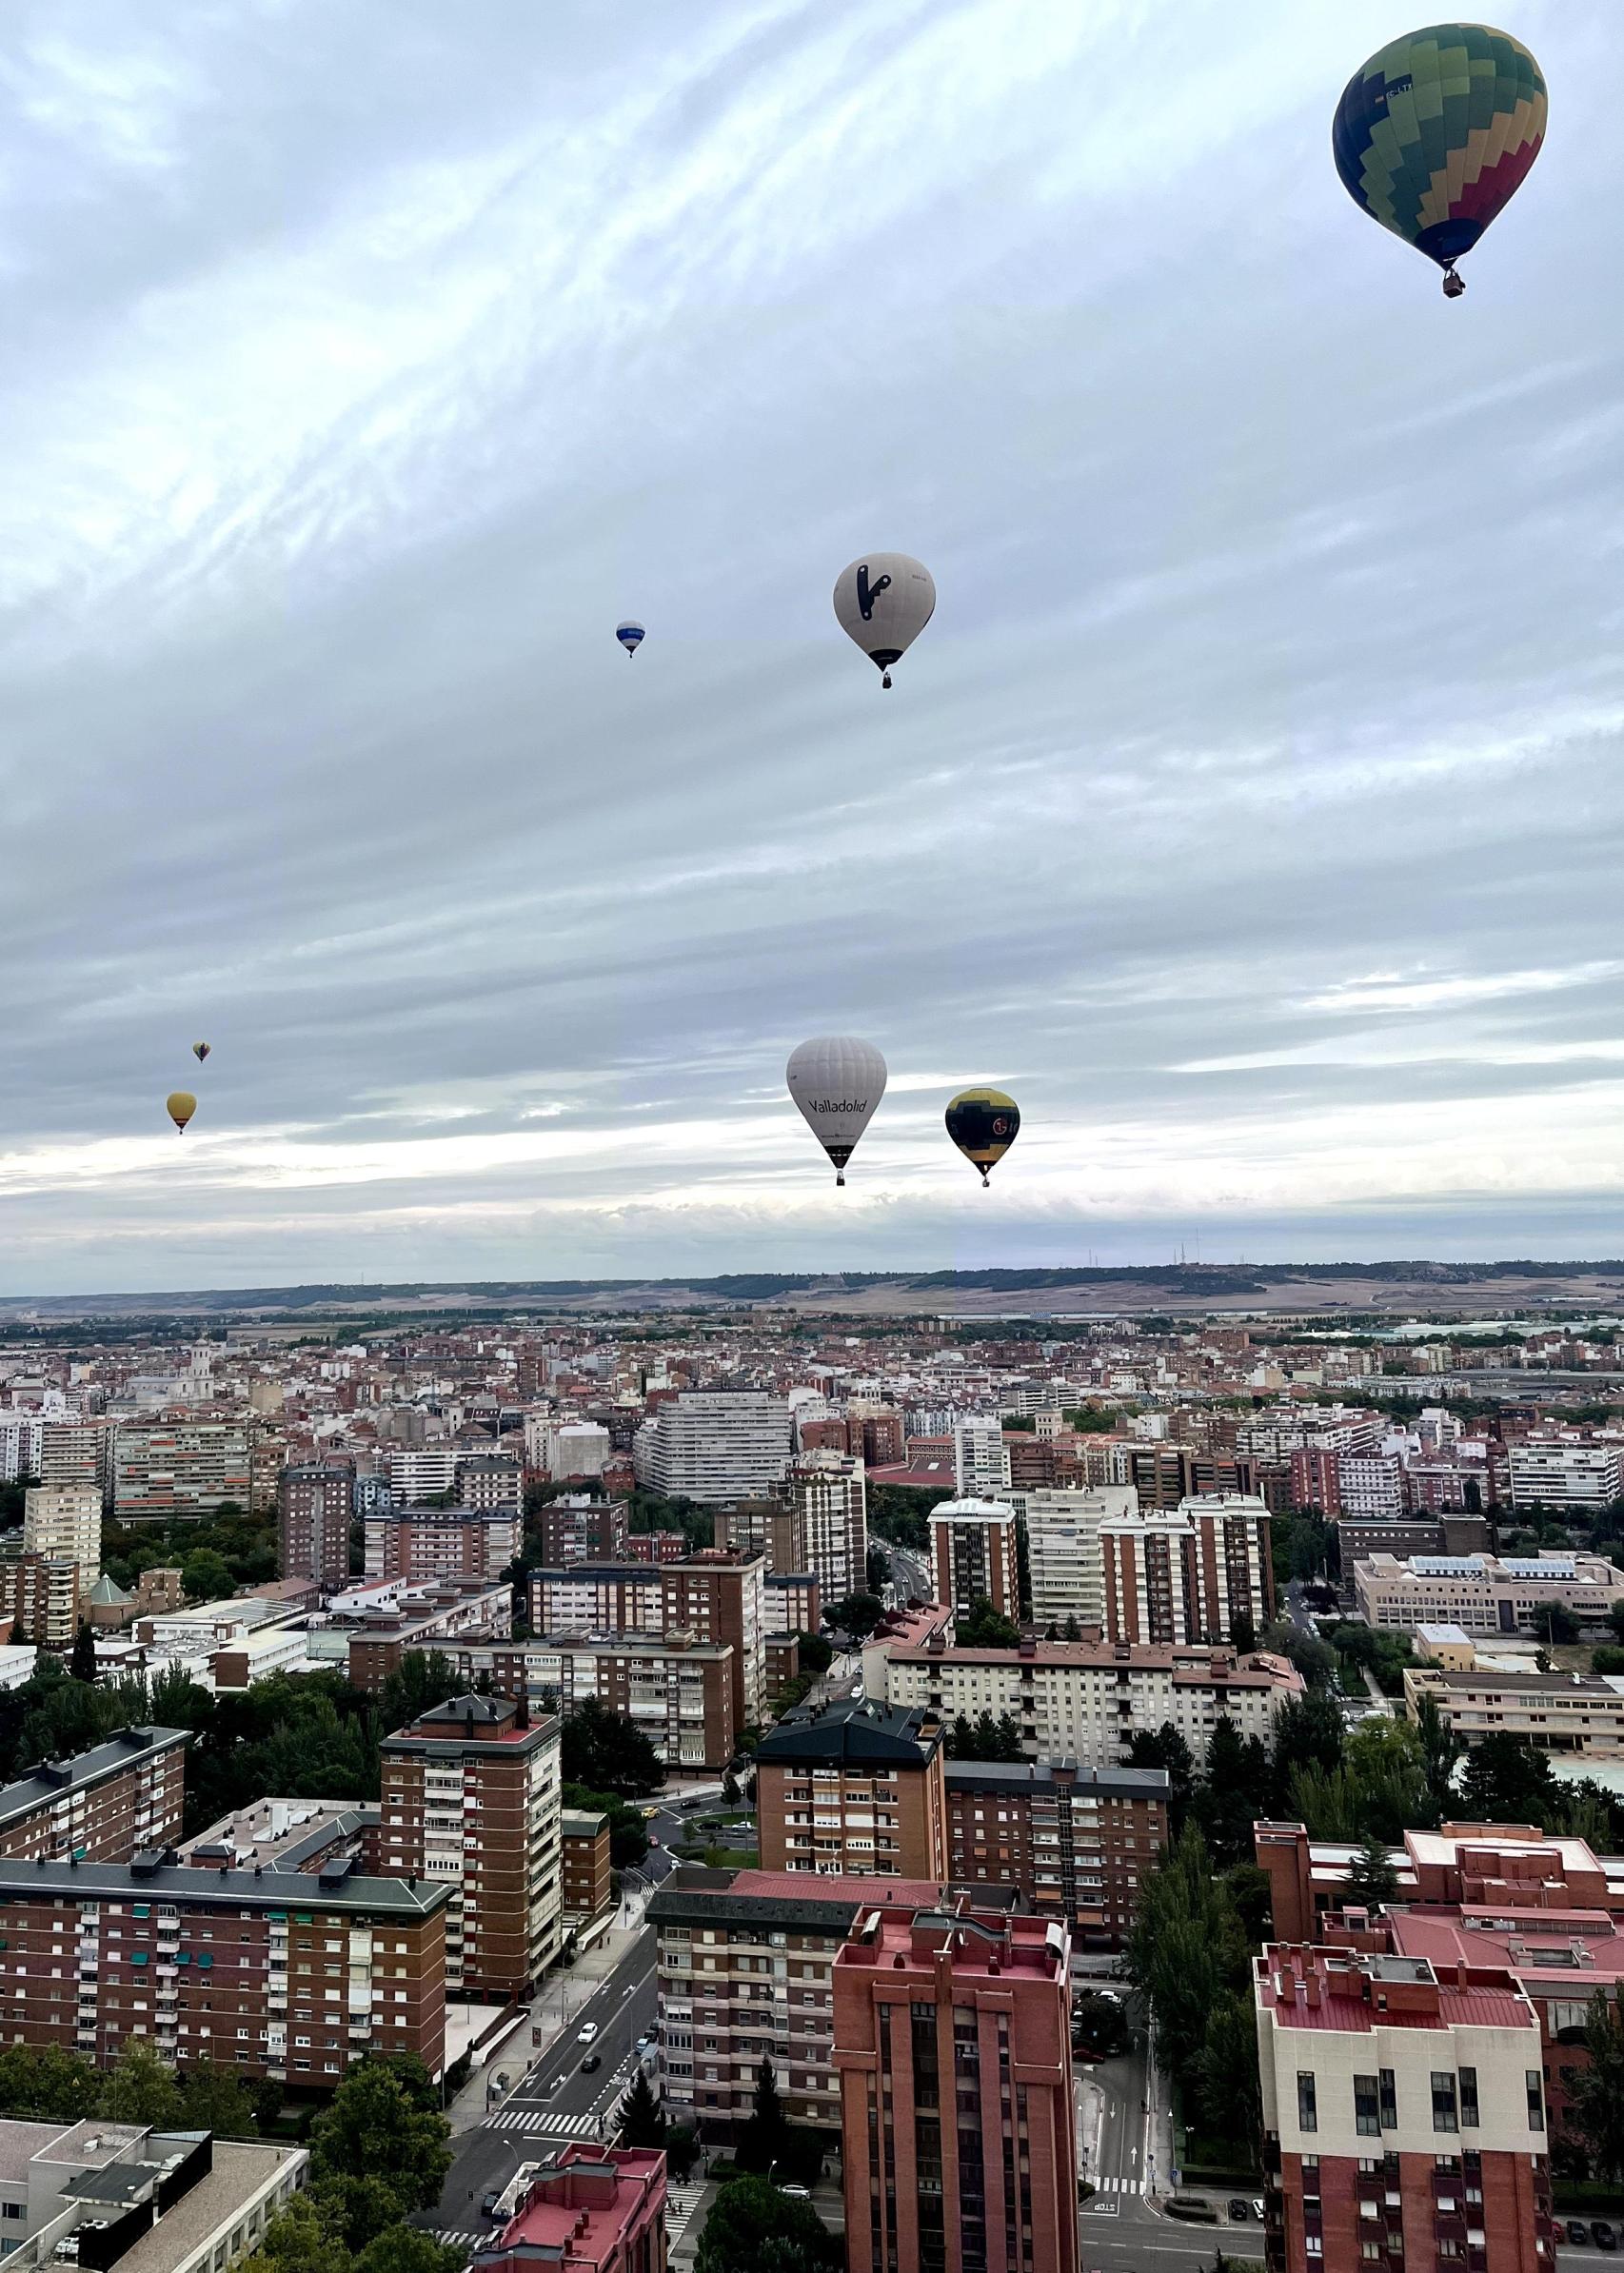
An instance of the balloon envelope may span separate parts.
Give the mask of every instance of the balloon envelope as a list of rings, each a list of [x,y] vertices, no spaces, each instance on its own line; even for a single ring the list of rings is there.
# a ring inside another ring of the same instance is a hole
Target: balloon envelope
[[[633,654],[645,636],[644,625],[628,620],[620,623],[615,636],[624,648],[629,656]]]
[[[177,1130],[183,1132],[195,1112],[197,1100],[192,1094],[177,1091],[169,1095],[166,1101],[166,1108]]]
[[[800,1044],[788,1059],[785,1077],[790,1095],[837,1169],[837,1183],[844,1184],[843,1169],[883,1096],[888,1072],[882,1055],[871,1044],[856,1038],[820,1037]]]
[[[881,670],[885,686],[890,684],[889,666],[900,659],[930,621],[936,603],[936,590],[930,574],[919,561],[899,553],[874,553],[851,563],[840,576],[834,589],[834,609],[841,626]]]
[[[970,1088],[956,1095],[945,1109],[945,1126],[951,1141],[980,1172],[984,1187],[991,1170],[1013,1144],[1020,1125],[1020,1110],[1012,1097],[993,1088]]]
[[[1420,30],[1394,41],[1368,60],[1343,92],[1333,122],[1333,151],[1338,173],[1350,195],[1368,214],[1450,272],[1480,237],[1526,177],[1541,147],[1547,120],[1547,91],[1539,68],[1528,49],[1507,34],[1477,24],[1449,23]]]
[[[193,1054],[200,1062],[205,1061],[209,1055],[211,1045],[205,1041],[197,1041],[191,1045]]]

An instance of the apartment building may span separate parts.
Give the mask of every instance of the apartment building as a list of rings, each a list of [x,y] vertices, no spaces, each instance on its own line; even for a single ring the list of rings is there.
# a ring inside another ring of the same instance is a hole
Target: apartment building
[[[554,1481],[597,1479],[603,1475],[612,1454],[611,1432],[601,1423],[578,1420],[562,1423],[553,1433],[548,1460],[548,1471]]]
[[[10,2041],[58,2046],[109,2066],[130,2037],[146,2036],[171,2064],[229,2066],[250,2081],[266,2075],[304,2088],[333,2088],[352,2064],[374,2053],[415,2055],[433,2077],[444,2070],[445,1912],[450,1888],[429,1883],[357,1875],[347,1860],[312,1875],[168,1866],[149,1848],[128,1864],[0,1861],[0,1927],[15,1989],[0,1984],[0,2028]]]
[[[283,1469],[279,1481],[278,1501],[279,1569],[283,1577],[309,1579],[324,1591],[342,1591],[348,1584],[355,1478],[352,1463],[335,1462]]]
[[[1576,1441],[1563,1436],[1530,1435],[1511,1443],[1508,1453],[1512,1502],[1518,1511],[1545,1507],[1566,1507],[1593,1511],[1604,1510],[1624,1494],[1624,1444]]]
[[[1078,2273],[1079,2251],[1076,2131],[1069,2026],[1069,1936],[1060,1921],[980,1913],[958,1907],[862,1913],[834,1965],[834,2065],[841,2080],[846,2264],[852,2273],[935,2273],[943,2265],[1000,2266],[1036,2273]]]
[[[471,1684],[487,1680],[503,1694],[526,1696],[534,1708],[567,1710],[589,1697],[640,1726],[668,1768],[687,1772],[725,1768],[738,1750],[730,1646],[682,1640],[652,1633],[552,1636],[525,1642],[451,1638],[426,1641],[420,1646],[445,1651],[457,1670],[459,1679]]]
[[[1008,1502],[976,1497],[964,1497],[939,1503],[928,1515],[933,1598],[961,1617],[968,1614],[978,1600],[985,1599],[999,1615],[1018,1622],[1020,1616],[1017,1517]]]
[[[1009,1498],[1026,1526],[1032,1621],[1039,1629],[1074,1618],[1081,1625],[1104,1628],[1105,1610],[1100,1525],[1134,1516],[1138,1511],[1138,1497],[1130,1485],[1110,1485],[1082,1489],[1041,1489],[1011,1493]]]
[[[804,1452],[789,1470],[780,1489],[793,1519],[785,1533],[774,1537],[774,1571],[810,1571],[817,1579],[824,1601],[834,1603],[866,1588],[867,1530],[865,1468],[862,1460],[833,1451]]]
[[[524,2164],[513,2184],[515,2200],[502,2228],[474,2247],[470,2263],[478,2273],[535,2273],[538,2267],[557,2268],[557,2273],[664,2273],[666,2263],[666,2175],[663,2150],[615,2147],[571,2141],[539,2162]]]
[[[804,1633],[816,1635],[821,1631],[822,1613],[822,1594],[818,1579],[811,1572],[786,1572],[765,1576],[763,1591],[763,1618],[766,1636]]]
[[[662,1564],[579,1565],[531,1571],[526,1584],[532,1632],[551,1638],[644,1633],[726,1645],[731,1649],[732,1712],[735,1730],[759,1724],[763,1711],[763,1653],[766,1630],[765,1560],[762,1552],[717,1547]]]
[[[762,1738],[757,1750],[757,1800],[761,1858],[766,1870],[846,1877],[878,1876],[941,1882],[949,1874],[942,1727],[926,1710],[896,1708],[866,1700],[841,1699],[824,1705],[794,1709]]]
[[[87,1487],[96,1491],[105,1509],[109,1496],[113,1472],[113,1425],[104,1420],[74,1422],[46,1419],[41,1425],[35,1462],[30,1472],[47,1487]]]
[[[228,1503],[249,1507],[256,1425],[250,1423],[196,1420],[147,1425],[118,1424],[114,1452],[114,1509],[119,1522],[186,1520],[214,1513]]]
[[[416,1505],[454,1493],[458,1453],[449,1442],[438,1442],[432,1445],[418,1442],[392,1445],[386,1457],[390,1497],[399,1505]]]
[[[0,1620],[10,1619],[13,1639],[62,1652],[70,1648],[86,1611],[89,1590],[82,1584],[79,1565],[73,1559],[53,1559],[28,1552],[0,1557]]]
[[[178,1729],[148,1727],[126,1729],[100,1745],[66,1760],[46,1762],[0,1790],[0,1861],[72,1860],[124,1864],[141,1848],[168,1847],[180,1837],[184,1798],[184,1761],[188,1733]]]
[[[1590,1633],[1606,1632],[1611,1604],[1624,1596],[1624,1572],[1598,1554],[1546,1552],[1531,1558],[1504,1558],[1488,1555],[1416,1557],[1406,1562],[1381,1554],[1355,1566],[1354,1586],[1359,1614],[1374,1627],[1411,1631],[1424,1624],[1456,1624],[1475,1634],[1538,1633],[1542,1615],[1555,1608],[1569,1611]]]
[[[1426,1959],[1276,1944],[1254,1961],[1265,2140],[1267,2244],[1271,2268],[1322,2265],[1325,2273],[1362,2273],[1371,2263],[1478,2265],[1506,2273],[1552,2273],[1555,2239],[1538,2020],[1514,1977],[1496,1967],[1461,1967],[1437,1973]]]
[[[953,1433],[956,1490],[961,1498],[971,1500],[1004,1500],[1012,1484],[1010,1454],[1003,1433],[1001,1415],[969,1417],[956,1423]]]
[[[611,1828],[609,1816],[565,1807],[561,1813],[561,1880],[564,1931],[575,1934],[614,1908],[611,1853]]]
[[[478,1510],[466,1507],[394,1506],[370,1512],[364,1518],[364,1571],[369,1578],[495,1581],[519,1559],[523,1544],[523,1515],[515,1509]]]
[[[1364,1523],[1397,1520],[1405,1512],[1406,1499],[1403,1465],[1396,1453],[1374,1453],[1360,1457],[1343,1456],[1338,1463],[1337,1513]]]
[[[1202,1763],[1217,1721],[1225,1716],[1239,1735],[1272,1743],[1275,1719],[1287,1700],[1304,1694],[1303,1678],[1283,1659],[1261,1651],[1244,1655],[1218,1647],[1023,1641],[1017,1650],[963,1650],[936,1643],[890,1650],[886,1658],[887,1700],[895,1705],[926,1705],[949,1724],[961,1715],[973,1721],[983,1711],[1016,1718],[1028,1759],[1074,1756],[1085,1766],[1124,1764],[1132,1736],[1172,1723]]]
[[[728,2142],[750,2114],[761,2060],[772,2058],[784,2114],[789,2123],[835,2133],[841,2123],[840,2083],[833,2066],[833,1966],[860,1913],[894,1908],[904,1917],[940,1898],[934,1883],[833,1878],[756,1870],[726,1871],[682,1865],[663,1879],[645,1913],[657,1935],[660,2067],[663,2100],[673,2121],[695,2124],[706,2142]]]
[[[520,1461],[506,1455],[463,1453],[457,1458],[454,1488],[461,1507],[489,1515],[503,1514],[515,1520],[522,1534],[523,1489],[523,1470]]]
[[[1080,1943],[1096,1947],[1119,1947],[1134,1918],[1139,1885],[1168,1842],[1170,1779],[1166,1771],[1079,1765],[1073,1759],[1020,1764],[947,1763],[944,1770],[949,1857],[946,1876],[956,1888],[1014,1888],[1036,1913],[1063,1916]]]
[[[793,1452],[788,1400],[757,1389],[720,1391],[683,1391],[657,1410],[636,1433],[634,1460],[638,1481],[668,1497],[685,1497],[709,1505],[766,1495],[786,1474]]]
[[[1350,1578],[1357,1563],[1383,1554],[1405,1560],[1415,1557],[1459,1556],[1491,1552],[1493,1546],[1488,1518],[1478,1513],[1446,1513],[1430,1512],[1411,1513],[1401,1519],[1370,1521],[1340,1518],[1336,1522],[1340,1571]]]
[[[327,1611],[328,1630],[347,1634],[347,1672],[352,1685],[376,1694],[409,1650],[447,1649],[461,1636],[475,1633],[494,1640],[511,1634],[513,1591],[507,1584],[487,1585],[483,1579],[441,1582],[398,1582],[384,1597],[390,1607],[367,1605],[366,1590],[351,1590],[351,1595],[333,1597]],[[344,1607],[353,1597],[360,1607],[351,1612]]]
[[[449,1994],[504,2001],[528,1994],[559,1953],[562,1933],[560,1724],[556,1715],[532,1718],[526,1702],[467,1694],[434,1709],[383,1743],[379,1855],[382,1867],[397,1876],[446,1883],[449,1890],[445,1931],[446,1981]]]
[[[23,1551],[47,1562],[71,1562],[78,1568],[81,1588],[87,1594],[99,1576],[103,1498],[100,1487],[94,1483],[30,1487],[25,1494]]]
[[[1434,1831],[1405,1831],[1402,1846],[1388,1851],[1397,1881],[1396,1902],[1407,1907],[1466,1907],[1489,1916],[1528,1914],[1531,1927],[1539,1926],[1538,1912],[1591,1912],[1624,1923],[1624,1858],[1597,1857],[1585,1841],[1527,1827],[1450,1823]],[[1328,1917],[1343,1909],[1349,1899],[1349,1876],[1357,1850],[1346,1843],[1311,1841],[1303,1824],[1287,1821],[1254,1824],[1256,1861],[1270,1882],[1272,1918],[1285,1938],[1323,1940]]]
[[[564,1494],[544,1505],[539,1517],[543,1563],[549,1566],[590,1561],[613,1562],[623,1559],[627,1546],[627,1514],[623,1502],[583,1493]]]
[[[1624,1759],[1624,1676],[1507,1670],[1475,1663],[1461,1670],[1428,1664],[1406,1669],[1404,1687],[1405,1709],[1411,1720],[1418,1720],[1421,1698],[1431,1696],[1444,1724],[1465,1744],[1475,1744],[1491,1733],[1511,1733],[1554,1753],[1605,1760]]]

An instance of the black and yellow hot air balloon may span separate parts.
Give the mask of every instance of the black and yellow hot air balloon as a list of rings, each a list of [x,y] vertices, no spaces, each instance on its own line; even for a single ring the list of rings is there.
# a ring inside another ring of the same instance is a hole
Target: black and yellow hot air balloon
[[[206,1041],[196,1041],[191,1046],[193,1054],[200,1063],[206,1060],[210,1054],[211,1045]]]
[[[1333,123],[1333,155],[1345,188],[1365,212],[1441,267],[1445,295],[1456,298],[1466,288],[1456,267],[1519,188],[1540,150],[1547,121],[1547,89],[1535,59],[1515,38],[1481,24],[1445,23],[1412,32],[1383,48],[1361,67],[1341,95]]]
[[[191,1093],[177,1091],[168,1096],[166,1101],[166,1109],[178,1133],[183,1133],[196,1110],[197,1100]]]
[[[1014,1099],[998,1089],[983,1087],[964,1089],[953,1097],[945,1111],[945,1128],[952,1142],[980,1172],[985,1189],[991,1169],[1000,1162],[1018,1136],[1021,1116]]]

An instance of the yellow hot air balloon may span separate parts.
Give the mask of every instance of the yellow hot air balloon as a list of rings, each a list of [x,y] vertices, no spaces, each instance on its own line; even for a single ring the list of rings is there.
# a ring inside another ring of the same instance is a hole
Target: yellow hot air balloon
[[[195,1097],[189,1093],[176,1091],[168,1096],[166,1101],[166,1108],[178,1132],[183,1133],[196,1110],[197,1101]]]
[[[946,1108],[945,1124],[951,1141],[980,1173],[983,1187],[987,1186],[990,1171],[1000,1160],[1014,1141],[1020,1125],[1020,1110],[1014,1099],[1000,1090],[982,1087],[959,1092]]]

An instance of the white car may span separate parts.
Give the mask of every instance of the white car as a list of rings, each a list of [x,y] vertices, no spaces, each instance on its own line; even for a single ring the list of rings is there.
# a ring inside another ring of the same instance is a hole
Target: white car
[[[582,2044],[592,2044],[600,2031],[597,2024],[588,2022],[582,2026],[578,2033],[577,2041]]]

